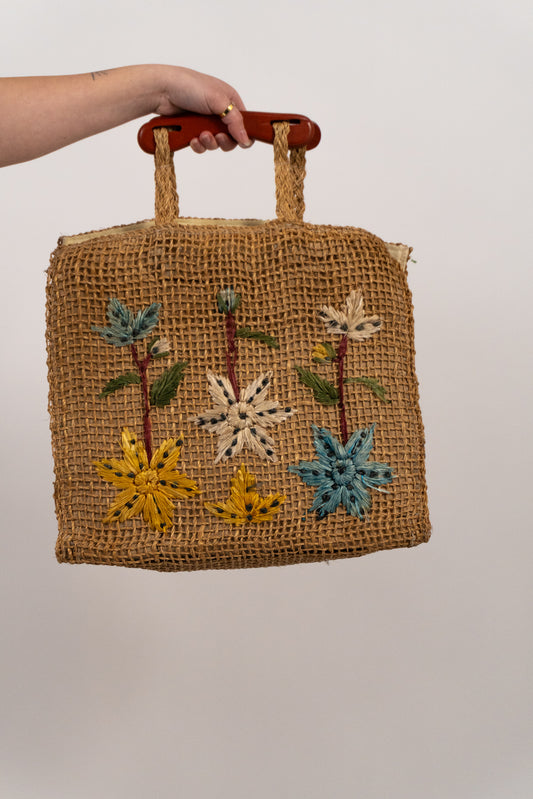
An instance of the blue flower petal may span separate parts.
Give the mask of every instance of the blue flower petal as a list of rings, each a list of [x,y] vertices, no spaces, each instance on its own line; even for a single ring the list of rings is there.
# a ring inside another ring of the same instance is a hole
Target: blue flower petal
[[[346,456],[345,448],[331,432],[324,428],[319,428],[313,424],[314,444],[321,463],[329,463],[337,459],[344,459]]]
[[[100,334],[107,342],[117,346],[125,346],[133,343],[133,338],[121,329],[113,326],[102,328],[103,327],[92,326],[92,330]]]
[[[116,327],[116,329],[126,330],[130,331],[133,320],[133,315],[131,311],[121,304],[119,300],[113,297],[109,302],[107,312],[107,317],[111,327]]]
[[[132,324],[132,335],[134,340],[138,340],[144,338],[149,335],[158,323],[159,319],[159,310],[161,306],[161,303],[152,303],[151,305],[138,312]]]
[[[359,467],[362,473],[361,480],[364,485],[373,488],[390,483],[394,478],[391,468],[386,463],[372,462],[369,462]]]
[[[371,498],[368,492],[359,480],[353,484],[351,489],[345,489],[345,493],[343,495],[343,504],[349,514],[353,516],[358,516],[361,520],[365,520],[365,513],[371,506]]]
[[[346,444],[346,451],[356,465],[362,464],[367,460],[372,449],[373,439],[373,435],[375,424],[373,424],[368,428],[363,428],[354,432]]]
[[[160,303],[153,303],[137,313],[136,316],[116,298],[112,298],[109,302],[106,315],[110,325],[104,328],[95,326],[91,328],[100,334],[107,342],[117,346],[124,346],[131,345],[134,341],[147,337],[158,322]]]
[[[324,466],[318,461],[307,462],[305,461],[301,461],[298,466],[289,465],[288,470],[291,473],[298,474],[306,485],[317,486],[322,484],[326,478],[324,474]]]
[[[330,513],[335,512],[342,499],[342,488],[340,487],[332,489],[331,484],[321,486],[317,489],[313,503],[310,510],[312,512],[316,511],[321,519],[322,518]]]

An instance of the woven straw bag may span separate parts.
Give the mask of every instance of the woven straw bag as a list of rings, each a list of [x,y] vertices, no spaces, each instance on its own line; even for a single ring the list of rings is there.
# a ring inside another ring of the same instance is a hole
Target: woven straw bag
[[[409,247],[388,244],[362,229],[303,223],[304,147],[290,147],[291,123],[274,123],[277,218],[271,221],[194,220],[179,217],[168,129],[156,129],[156,220],[61,239],[51,258],[47,286],[47,335],[52,443],[55,465],[55,499],[59,530],[56,551],[59,562],[120,565],[165,571],[266,566],[344,558],[427,541],[430,534],[424,468],[424,440],[414,363],[412,303],[406,277]]]

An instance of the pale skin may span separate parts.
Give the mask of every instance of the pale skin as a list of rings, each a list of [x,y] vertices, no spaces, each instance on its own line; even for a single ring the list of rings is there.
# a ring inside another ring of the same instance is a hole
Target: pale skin
[[[34,159],[85,138],[149,114],[172,115],[187,111],[204,114],[221,114],[232,104],[233,108],[223,119],[228,131],[214,136],[206,131],[189,143],[195,153],[218,149],[228,151],[237,146],[248,147],[251,143],[244,126],[241,111],[245,109],[243,101],[233,87],[217,78],[182,67],[150,64],[123,67],[78,75],[0,78],[0,167]]]

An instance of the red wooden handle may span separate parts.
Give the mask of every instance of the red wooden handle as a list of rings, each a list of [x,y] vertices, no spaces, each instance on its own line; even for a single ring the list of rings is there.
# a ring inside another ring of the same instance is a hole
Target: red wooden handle
[[[192,139],[199,136],[202,131],[209,131],[214,135],[218,133],[228,133],[227,125],[217,115],[201,115],[189,113],[184,113],[177,116],[158,116],[145,123],[138,132],[138,143],[142,150],[153,155],[155,151],[155,145],[153,133],[154,128],[168,127],[170,150],[175,151],[187,147]],[[305,146],[308,151],[320,143],[321,133],[318,125],[305,116],[293,114],[283,114],[243,111],[242,113],[246,129],[250,138],[272,144],[274,136],[273,122],[288,121],[291,125],[288,139],[289,147]]]

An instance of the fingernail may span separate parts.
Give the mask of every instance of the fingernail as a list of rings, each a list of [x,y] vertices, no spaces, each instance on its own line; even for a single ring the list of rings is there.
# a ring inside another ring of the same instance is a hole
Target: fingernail
[[[247,141],[239,144],[241,145],[238,145],[243,148],[248,148],[252,146],[253,142],[249,139],[247,139]]]

